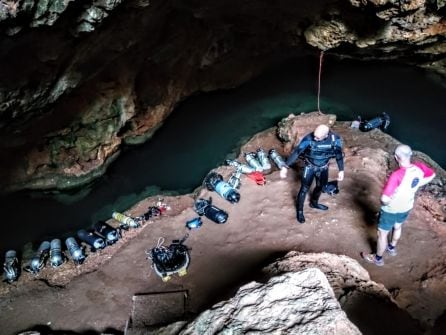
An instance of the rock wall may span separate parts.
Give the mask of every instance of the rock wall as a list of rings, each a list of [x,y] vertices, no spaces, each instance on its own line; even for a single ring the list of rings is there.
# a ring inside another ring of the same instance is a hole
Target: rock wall
[[[392,322],[401,334],[422,334],[421,326],[404,310],[399,308],[389,291],[382,285],[371,280],[368,272],[355,260],[347,256],[324,253],[302,253],[293,251],[265,268],[264,272],[271,277],[284,273],[297,272],[307,268],[316,268],[324,273],[343,309],[347,314],[350,320],[364,333],[379,333],[386,332],[383,325]]]
[[[219,334],[224,333],[245,334],[251,332],[262,334],[288,333],[297,334],[362,334],[386,333],[385,324],[392,323],[390,334],[397,329],[402,334],[419,334],[423,332],[418,322],[411,318],[405,310],[400,309],[385,286],[372,281],[368,272],[355,260],[346,256],[327,253],[305,253],[293,251],[262,269],[266,278],[261,282],[252,282],[241,287],[231,299],[218,303],[200,314],[191,321],[179,321],[162,327],[136,328],[130,323],[126,331],[129,335],[142,333],[151,334]]]
[[[288,273],[271,278],[266,284],[252,282],[240,288],[235,296],[229,300],[216,304],[210,309],[202,313],[194,320],[187,324],[180,322],[157,330],[147,332],[151,334],[223,334],[245,334],[249,333],[264,334],[337,334],[341,335],[361,334],[357,327],[350,322],[340,307],[326,278],[322,272],[316,268],[310,268],[294,273]],[[136,330],[129,330],[129,334],[136,334]]]
[[[302,3],[286,0],[272,2],[264,0],[244,1],[227,0],[212,4],[202,0],[177,1],[119,0],[34,1],[0,0],[0,63],[0,157],[5,158],[0,170],[2,191],[26,188],[59,189],[74,187],[86,182],[103,173],[107,165],[118,156],[121,145],[139,143],[150,138],[181,100],[197,92],[234,87],[249,79],[275,60],[293,55],[328,50],[341,56],[381,59],[398,59],[445,73],[446,24],[443,18],[445,1],[335,1],[321,0]]]

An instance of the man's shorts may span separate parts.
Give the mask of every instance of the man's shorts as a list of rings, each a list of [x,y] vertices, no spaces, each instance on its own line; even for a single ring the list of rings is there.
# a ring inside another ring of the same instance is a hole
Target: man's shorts
[[[407,218],[410,212],[411,211],[409,211],[402,213],[389,213],[385,211],[381,210],[380,213],[379,217],[378,228],[382,230],[389,231],[393,228],[395,224],[399,223],[403,223]]]

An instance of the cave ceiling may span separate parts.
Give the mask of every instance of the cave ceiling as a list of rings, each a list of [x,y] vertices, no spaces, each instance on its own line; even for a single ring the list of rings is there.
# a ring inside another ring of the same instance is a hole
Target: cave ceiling
[[[96,0],[0,0],[0,121],[1,137],[0,156],[7,159],[0,170],[0,176],[6,189],[37,188],[65,188],[99,173],[118,153],[123,144],[139,143],[148,139],[181,100],[195,93],[235,87],[251,78],[271,63],[281,58],[306,54],[317,54],[321,51],[342,57],[385,60],[391,59],[427,68],[441,75],[446,75],[446,41],[445,0],[336,0],[293,1],[289,0],[226,0],[212,2],[203,0]]]

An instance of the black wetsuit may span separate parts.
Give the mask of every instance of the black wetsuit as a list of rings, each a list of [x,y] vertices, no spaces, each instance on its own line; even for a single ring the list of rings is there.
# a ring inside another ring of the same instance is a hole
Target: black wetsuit
[[[336,133],[330,132],[325,140],[315,141],[313,133],[308,134],[302,139],[297,147],[295,147],[286,162],[287,166],[291,165],[301,156],[305,162],[305,167],[301,179],[301,187],[297,197],[297,210],[300,211],[301,220],[298,212],[298,221],[304,222],[303,213],[303,208],[306,195],[312,183],[314,178],[316,178],[316,186],[312,194],[310,202],[314,207],[318,207],[318,201],[323,188],[328,183],[328,166],[330,158],[335,158],[340,172],[344,170],[344,165],[342,147],[342,140]]]

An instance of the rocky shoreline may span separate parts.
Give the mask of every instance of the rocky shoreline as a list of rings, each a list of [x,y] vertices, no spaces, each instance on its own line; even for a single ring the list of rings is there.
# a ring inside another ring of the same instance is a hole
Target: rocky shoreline
[[[363,133],[351,128],[349,122],[336,122],[336,116],[317,113],[310,113],[297,116],[291,115],[282,121],[278,129],[273,128],[257,134],[241,148],[241,152],[255,151],[259,147],[274,148],[284,155],[288,155],[293,145],[320,122],[329,124],[344,138],[345,146],[346,180],[342,183],[340,195],[323,199],[331,208],[326,214],[314,213],[308,209],[308,222],[302,226],[295,223],[294,198],[299,182],[297,172],[288,180],[281,180],[276,169],[266,176],[266,186],[258,186],[247,178],[242,178],[240,204],[230,204],[213,193],[200,186],[193,194],[163,198],[172,210],[147,222],[142,228],[130,230],[115,244],[88,256],[84,264],[77,266],[69,261],[56,270],[47,266],[36,276],[25,273],[12,285],[0,284],[2,314],[0,320],[8,334],[44,325],[53,330],[106,332],[107,329],[122,333],[130,316],[132,295],[147,292],[164,292],[186,288],[189,298],[187,313],[199,313],[214,303],[230,296],[243,284],[257,278],[265,266],[291,250],[307,253],[327,252],[346,256],[360,261],[359,252],[372,246],[375,232],[374,214],[379,207],[379,196],[384,179],[395,163],[390,159],[392,150],[399,141],[378,130]],[[391,262],[381,269],[363,263],[373,281],[384,284],[388,298],[406,313],[402,320],[412,320],[419,330],[425,331],[436,328],[444,310],[446,280],[443,272],[446,247],[442,242],[446,235],[446,223],[445,171],[421,153],[415,152],[416,159],[423,159],[437,170],[437,178],[432,184],[419,192],[416,206],[402,238],[402,247],[406,254]],[[185,242],[191,249],[191,265],[186,276],[164,283],[153,273],[145,252],[156,244],[157,237],[164,237],[167,241],[183,237],[187,232],[190,236]],[[229,221],[221,226],[206,220],[199,230],[187,231],[184,223],[196,215],[193,209],[194,199],[213,197],[215,204],[229,212]],[[135,205],[126,212],[131,217],[141,216],[159,197],[151,197]],[[233,172],[230,166],[222,166],[214,169],[226,178]],[[337,296],[343,307],[348,305],[348,289]],[[354,308],[349,308],[349,319],[355,319]],[[336,272],[341,263],[335,263],[329,272]],[[329,175],[334,175],[337,169],[332,165]],[[360,330],[367,325],[355,323]],[[116,226],[117,221],[109,220],[109,224]],[[46,306],[47,312],[38,307]],[[285,272],[297,270],[288,268]]]

